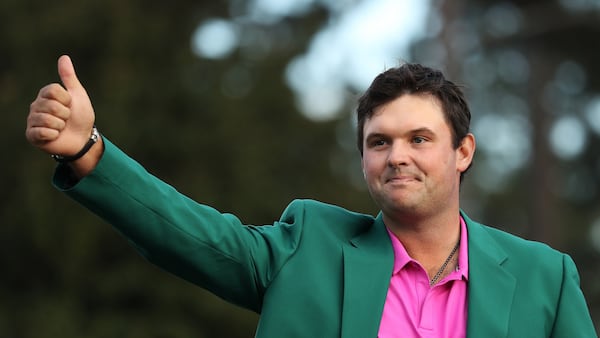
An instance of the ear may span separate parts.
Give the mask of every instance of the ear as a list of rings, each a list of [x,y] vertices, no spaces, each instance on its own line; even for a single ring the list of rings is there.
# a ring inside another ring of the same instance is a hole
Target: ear
[[[456,150],[457,157],[456,158],[456,162],[457,170],[462,173],[468,169],[473,159],[474,154],[476,149],[476,143],[474,135],[472,133],[468,133],[463,139],[459,146]]]

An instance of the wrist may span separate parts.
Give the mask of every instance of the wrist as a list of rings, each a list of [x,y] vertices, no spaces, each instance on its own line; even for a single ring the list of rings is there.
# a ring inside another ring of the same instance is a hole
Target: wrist
[[[102,137],[99,138],[95,145],[84,155],[80,158],[74,161],[66,163],[71,169],[76,179],[80,179],[86,176],[92,172],[96,167],[100,160],[104,152],[104,143]]]
[[[50,156],[59,163],[68,163],[73,162],[81,158],[88,153],[93,146],[98,142],[100,138],[100,134],[95,126],[93,126],[92,131],[90,137],[81,150],[72,156],[52,155]]]

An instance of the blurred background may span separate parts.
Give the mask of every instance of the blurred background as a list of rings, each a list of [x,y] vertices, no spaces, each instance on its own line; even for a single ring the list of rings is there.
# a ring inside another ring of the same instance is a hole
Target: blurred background
[[[600,0],[441,1],[377,0],[234,0],[225,1],[87,0],[28,1],[4,0],[0,4],[0,105],[3,112],[0,177],[0,320],[0,337],[252,337],[258,316],[235,307],[145,262],[112,228],[51,187],[52,160],[27,144],[23,134],[29,105],[43,85],[57,81],[56,60],[62,53],[71,55],[80,79],[90,93],[97,115],[97,125],[104,134],[152,172],[196,200],[236,214],[247,224],[271,224],[293,198],[314,198],[365,213],[377,213],[363,182],[355,141],[354,110],[357,98],[379,72],[407,60],[443,69],[450,78],[463,85],[472,107],[472,130],[479,141],[475,163],[463,184],[462,207],[472,218],[530,239],[543,241],[571,255],[580,269],[582,287],[597,327],[600,323],[600,73],[598,38],[600,31]]]

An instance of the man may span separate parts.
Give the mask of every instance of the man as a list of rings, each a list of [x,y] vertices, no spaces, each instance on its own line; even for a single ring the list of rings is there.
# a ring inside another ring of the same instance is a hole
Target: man
[[[54,177],[55,186],[115,226],[151,262],[207,289],[226,300],[262,314],[255,336],[259,337],[597,337],[580,287],[578,273],[571,258],[542,244],[524,240],[470,220],[459,208],[460,179],[470,166],[475,150],[475,137],[469,133],[470,112],[460,89],[437,71],[415,64],[406,64],[380,74],[360,100],[358,110],[358,142],[364,174],[371,195],[382,211],[377,217],[355,213],[342,208],[310,200],[294,200],[272,226],[243,226],[237,217],[194,202],[154,176],[96,132],[92,105],[67,56],[60,57],[58,68],[64,87],[54,84],[42,88],[29,110],[26,137],[31,143],[60,161]]]

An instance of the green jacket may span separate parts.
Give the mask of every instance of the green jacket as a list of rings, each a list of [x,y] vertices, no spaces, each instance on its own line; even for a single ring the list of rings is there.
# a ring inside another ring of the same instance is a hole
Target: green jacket
[[[208,290],[228,301],[261,314],[256,337],[286,338],[376,337],[393,266],[393,249],[381,218],[352,212],[345,209],[311,200],[296,200],[289,205],[277,222],[267,226],[246,226],[236,217],[195,202],[153,176],[105,139],[105,152],[95,171],[72,187],[68,170],[59,165],[53,183],[73,198],[106,220],[134,244],[141,254],[156,265]],[[469,269],[467,337],[597,337],[579,283],[579,276],[571,258],[542,244],[525,240],[475,222],[463,214],[468,228]]]

